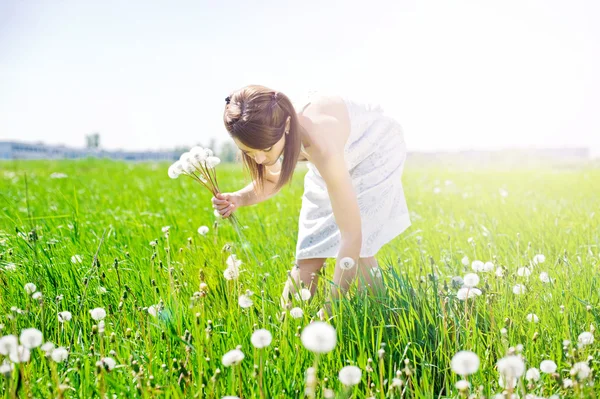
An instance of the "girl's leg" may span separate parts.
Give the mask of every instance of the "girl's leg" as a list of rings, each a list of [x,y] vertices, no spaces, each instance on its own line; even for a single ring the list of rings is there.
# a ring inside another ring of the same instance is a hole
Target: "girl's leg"
[[[361,292],[368,288],[370,294],[377,295],[381,295],[385,294],[385,288],[381,274],[381,270],[375,257],[362,258],[359,257],[357,274],[358,278],[358,291]]]
[[[281,306],[288,310],[291,306],[291,298],[303,288],[309,289],[311,293],[311,297],[314,295],[318,285],[318,274],[320,270],[325,264],[326,258],[314,258],[310,259],[303,259],[297,260],[296,264],[288,274],[288,278],[284,287],[281,299]]]

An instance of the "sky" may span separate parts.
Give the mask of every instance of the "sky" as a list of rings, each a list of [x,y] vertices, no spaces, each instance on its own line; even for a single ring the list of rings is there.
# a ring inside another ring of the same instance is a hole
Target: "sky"
[[[515,148],[590,147],[595,156],[600,152],[600,1],[519,0],[433,1],[399,0],[210,1],[106,0],[1,0],[0,5],[0,140],[7,139],[84,147],[86,134],[99,132],[102,147],[109,149],[170,149],[174,147],[228,140],[222,119],[227,94],[248,84],[260,84],[281,91],[295,101],[311,90],[343,95],[359,101],[377,103],[403,126],[407,147],[413,151]]]

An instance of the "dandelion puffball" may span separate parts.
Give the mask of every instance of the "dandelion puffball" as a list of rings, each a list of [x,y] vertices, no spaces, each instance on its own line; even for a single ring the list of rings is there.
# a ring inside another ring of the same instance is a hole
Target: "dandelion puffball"
[[[71,312],[67,311],[63,311],[58,313],[58,321],[62,323],[70,321],[72,319],[72,315]]]
[[[517,285],[513,286],[512,290],[514,294],[519,295],[525,293],[526,289],[524,285],[520,284],[515,284]]]
[[[525,365],[523,361],[519,356],[514,355],[510,355],[500,359],[497,363],[497,367],[500,374],[507,380],[517,379],[522,376],[525,371]]]
[[[89,311],[91,315],[92,319],[96,320],[97,321],[103,320],[106,316],[107,315],[105,310],[102,308],[95,308]]]
[[[102,366],[108,370],[110,371],[113,370],[116,365],[116,361],[111,357],[103,357],[99,362],[101,366]]]
[[[463,281],[464,286],[471,288],[476,286],[479,282],[480,280],[478,275],[474,273],[469,273],[464,276]]]
[[[551,360],[545,360],[540,363],[540,370],[545,373],[553,373],[557,370],[557,366],[555,362]]]
[[[353,268],[355,264],[355,262],[352,258],[348,257],[345,257],[341,259],[339,263],[341,269],[344,270],[349,270]]]
[[[540,378],[540,371],[536,368],[531,368],[526,371],[525,378],[528,381],[538,381]]]
[[[242,351],[238,349],[234,349],[224,354],[222,358],[222,364],[227,367],[241,363],[245,356]]]
[[[482,294],[481,290],[474,288],[462,287],[464,288],[459,289],[457,293],[457,297],[458,299],[463,301],[469,299],[469,298],[473,298]]]
[[[200,226],[197,231],[199,234],[204,236],[205,235],[209,232],[209,228],[206,226]]]
[[[292,317],[296,319],[299,318],[303,317],[304,312],[303,311],[300,307],[293,307],[289,312]]]
[[[19,339],[22,345],[28,349],[32,349],[38,347],[42,345],[43,339],[42,332],[35,328],[30,328],[22,330],[22,331]]]
[[[540,281],[543,283],[548,283],[550,282],[550,278],[547,272],[541,272],[539,276]]]
[[[304,301],[308,301],[311,297],[312,296],[311,291],[305,288],[300,289],[300,293],[296,293],[296,299]]]
[[[528,317],[526,317],[529,322],[538,323],[539,321],[538,315],[531,313],[526,316]]]
[[[583,346],[592,344],[594,342],[594,338],[592,333],[590,332],[583,332],[578,336],[578,340],[579,344]]]
[[[460,380],[455,383],[455,387],[460,391],[465,391],[470,388],[470,384],[468,381],[464,380]]]
[[[13,352],[17,349],[18,345],[18,340],[16,336],[12,335],[7,335],[0,338],[0,354],[6,356]]]
[[[65,361],[68,357],[68,352],[65,347],[61,347],[54,349],[51,354],[51,356],[52,360],[58,363]]]
[[[338,376],[341,383],[346,386],[352,386],[356,385],[361,382],[362,373],[361,369],[356,366],[344,366],[340,371]]]
[[[30,350],[26,347],[22,345],[19,345],[14,351],[10,352],[9,356],[10,360],[14,363],[24,363],[29,362],[30,358]]]
[[[335,348],[337,340],[335,328],[327,323],[319,321],[314,321],[304,328],[301,334],[301,341],[306,349],[315,353],[327,353],[331,351]]]
[[[264,329],[260,329],[253,332],[251,337],[251,341],[252,345],[256,348],[261,349],[270,345],[272,341],[272,335],[268,330]]]
[[[476,272],[480,272],[483,271],[484,267],[484,263],[482,261],[478,260],[474,260],[472,263],[472,270]]]
[[[75,264],[78,263],[82,263],[82,256],[76,254],[71,257],[71,262]]]
[[[25,288],[26,293],[30,295],[34,293],[36,290],[37,289],[35,284],[32,283],[28,283],[24,285],[24,290]]]
[[[455,354],[451,361],[451,367],[454,372],[459,375],[464,376],[469,375],[475,373],[479,369],[480,361],[477,355],[473,352],[464,350],[466,351],[460,351]]]
[[[534,264],[540,264],[545,262],[545,256],[543,254],[539,254],[534,256],[533,261]]]
[[[253,302],[247,295],[243,294],[239,296],[238,301],[239,306],[243,308],[248,308],[252,306]]]

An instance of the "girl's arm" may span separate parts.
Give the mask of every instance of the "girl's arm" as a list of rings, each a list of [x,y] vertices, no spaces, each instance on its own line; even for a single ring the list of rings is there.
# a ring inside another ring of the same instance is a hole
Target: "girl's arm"
[[[257,187],[256,191],[255,188],[256,182],[254,181],[249,184],[245,187],[233,193],[233,195],[238,195],[242,206],[247,206],[257,204],[270,198],[279,192],[279,190],[275,191],[275,187],[278,181],[281,169],[281,163],[279,160],[274,166],[266,166],[265,181],[264,181],[262,190]]]
[[[361,217],[356,194],[345,162],[342,148],[337,148],[332,144],[334,148],[315,158],[315,164],[326,183],[336,223],[340,229],[341,237],[341,245],[338,253],[334,275],[334,284],[331,291],[331,298],[336,299],[345,294],[356,275],[362,242]],[[340,261],[344,258],[351,258],[354,262],[355,266],[348,270],[340,268]],[[331,313],[328,306],[327,311]]]

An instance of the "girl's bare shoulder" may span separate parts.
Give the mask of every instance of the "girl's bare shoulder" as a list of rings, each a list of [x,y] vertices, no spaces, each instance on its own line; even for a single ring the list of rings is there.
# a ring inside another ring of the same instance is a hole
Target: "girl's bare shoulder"
[[[350,123],[346,105],[342,97],[334,95],[321,94],[311,96],[310,104],[303,109],[301,123],[307,132],[309,143],[312,148],[306,147],[308,152],[323,154],[338,148],[342,149],[350,133]]]

